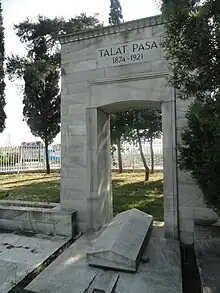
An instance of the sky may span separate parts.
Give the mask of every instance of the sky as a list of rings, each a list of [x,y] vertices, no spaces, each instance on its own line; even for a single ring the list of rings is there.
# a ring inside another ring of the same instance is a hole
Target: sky
[[[5,47],[6,55],[16,54],[25,55],[25,48],[16,35],[13,29],[13,25],[23,21],[28,17],[31,20],[35,21],[38,15],[41,14],[48,17],[62,16],[67,19],[84,12],[88,15],[92,15],[98,13],[98,19],[108,25],[108,19],[110,0],[61,0],[2,0],[3,4],[3,19],[5,30]],[[20,81],[11,82],[6,79],[6,105],[5,109],[7,117],[6,124],[6,128],[2,134],[0,134],[0,145],[18,145],[22,142],[30,142],[40,139],[32,136],[28,126],[23,120],[22,109],[23,109],[21,88],[19,87]],[[127,21],[159,14],[159,11],[155,3],[155,0],[135,0],[134,2],[130,0],[120,0],[123,12],[124,20]],[[60,136],[59,134],[53,143],[60,143]]]

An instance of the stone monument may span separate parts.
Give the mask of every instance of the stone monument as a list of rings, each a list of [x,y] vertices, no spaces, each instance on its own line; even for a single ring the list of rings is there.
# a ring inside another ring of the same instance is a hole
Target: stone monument
[[[79,230],[98,229],[112,219],[111,159],[110,154],[110,113],[129,109],[158,108],[162,109],[163,150],[164,170],[164,210],[165,236],[175,239],[179,239],[185,243],[193,243],[194,217],[212,217],[212,212],[204,206],[202,194],[188,174],[184,174],[178,170],[177,161],[177,145],[180,141],[180,132],[184,124],[187,102],[178,100],[175,89],[167,86],[167,79],[169,72],[161,44],[164,31],[161,15],[127,22],[114,26],[103,27],[80,33],[61,37],[62,80],[61,119],[62,152],[61,169],[61,209],[69,211],[76,210],[78,215]]]

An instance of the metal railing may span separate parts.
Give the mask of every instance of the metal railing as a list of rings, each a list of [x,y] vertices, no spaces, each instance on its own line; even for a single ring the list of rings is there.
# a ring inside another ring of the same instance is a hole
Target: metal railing
[[[0,172],[5,173],[27,171],[41,170],[45,170],[46,166],[46,155],[45,151],[44,146],[40,145],[33,145],[29,146],[23,145],[24,146],[12,147],[0,147]],[[48,153],[51,169],[60,169],[60,147],[50,146]]]
[[[122,157],[123,169],[130,169],[134,170],[139,169],[144,169],[143,163],[140,154],[139,148],[133,145],[123,145],[122,148]],[[162,144],[155,144],[153,145],[154,159],[154,169],[157,170],[162,170],[163,168],[163,149]],[[151,165],[151,156],[150,149],[149,145],[145,143],[145,144],[142,145],[143,150],[147,163],[150,168]],[[118,168],[118,162],[117,151],[115,151],[112,160],[112,165],[113,169]]]
[[[16,147],[0,147],[0,173],[20,172],[25,171],[45,170],[46,166],[46,161],[45,150],[43,145],[24,145]],[[122,154],[123,169],[143,169],[143,165],[138,148],[132,145],[128,145],[124,144]],[[61,163],[61,145],[49,146],[48,153],[50,164],[51,169],[60,169]],[[153,148],[154,150],[154,162],[155,170],[159,169],[163,169],[163,163],[162,144],[154,144]],[[148,164],[150,167],[151,163],[150,149],[148,144],[143,144],[143,150]],[[112,168],[118,168],[117,151],[115,151],[112,160]]]

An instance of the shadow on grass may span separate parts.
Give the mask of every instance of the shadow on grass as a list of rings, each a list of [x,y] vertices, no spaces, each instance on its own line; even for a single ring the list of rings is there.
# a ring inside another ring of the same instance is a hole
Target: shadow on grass
[[[153,215],[155,220],[162,221],[164,217],[163,196],[163,179],[153,181],[145,182],[141,181],[135,182],[128,182],[123,179],[117,178],[112,181],[113,193],[113,200],[114,214],[133,208],[137,208],[145,212]],[[54,179],[49,181],[37,182],[30,182],[33,180],[31,178],[28,183],[18,186],[4,186],[4,189],[0,190],[0,199],[17,200],[27,201],[54,202],[60,202],[60,183],[59,179]]]
[[[29,182],[38,181],[43,179],[43,180],[48,178],[48,179],[52,177],[50,176],[45,175],[43,178],[42,176],[40,177],[28,179],[23,179],[19,180],[9,181],[4,182],[4,185],[7,185],[19,183],[20,185],[20,183]]]
[[[118,180],[113,180],[113,198],[114,214],[124,211],[128,209],[135,208],[139,209],[154,216],[154,220],[163,221],[164,217],[163,192],[163,181],[162,179],[154,181],[145,182],[141,181],[140,182],[124,184],[123,181],[116,179]]]
[[[39,182],[27,184],[25,184],[21,186],[10,187],[6,187],[2,190],[0,190],[0,198],[1,200],[5,199],[12,200],[33,201],[52,202],[60,202],[60,184],[59,180],[54,179],[49,181],[43,182]]]

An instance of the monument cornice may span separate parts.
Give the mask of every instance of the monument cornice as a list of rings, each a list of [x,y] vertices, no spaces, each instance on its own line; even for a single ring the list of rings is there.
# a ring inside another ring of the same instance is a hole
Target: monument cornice
[[[124,76],[109,78],[99,79],[94,81],[90,81],[89,84],[92,85],[98,85],[105,84],[118,83],[130,81],[135,80],[133,81],[140,80],[150,79],[163,78],[167,78],[169,74],[167,71],[160,71],[162,72],[146,73],[136,74],[134,75]]]
[[[87,39],[95,38],[107,35],[119,33],[147,27],[152,26],[163,24],[162,15],[157,15],[155,16],[149,17],[130,21],[122,23],[115,25],[100,27],[98,27],[94,29],[87,30],[83,32],[64,35],[61,35],[59,38],[60,43],[63,44],[68,43],[75,42]]]

